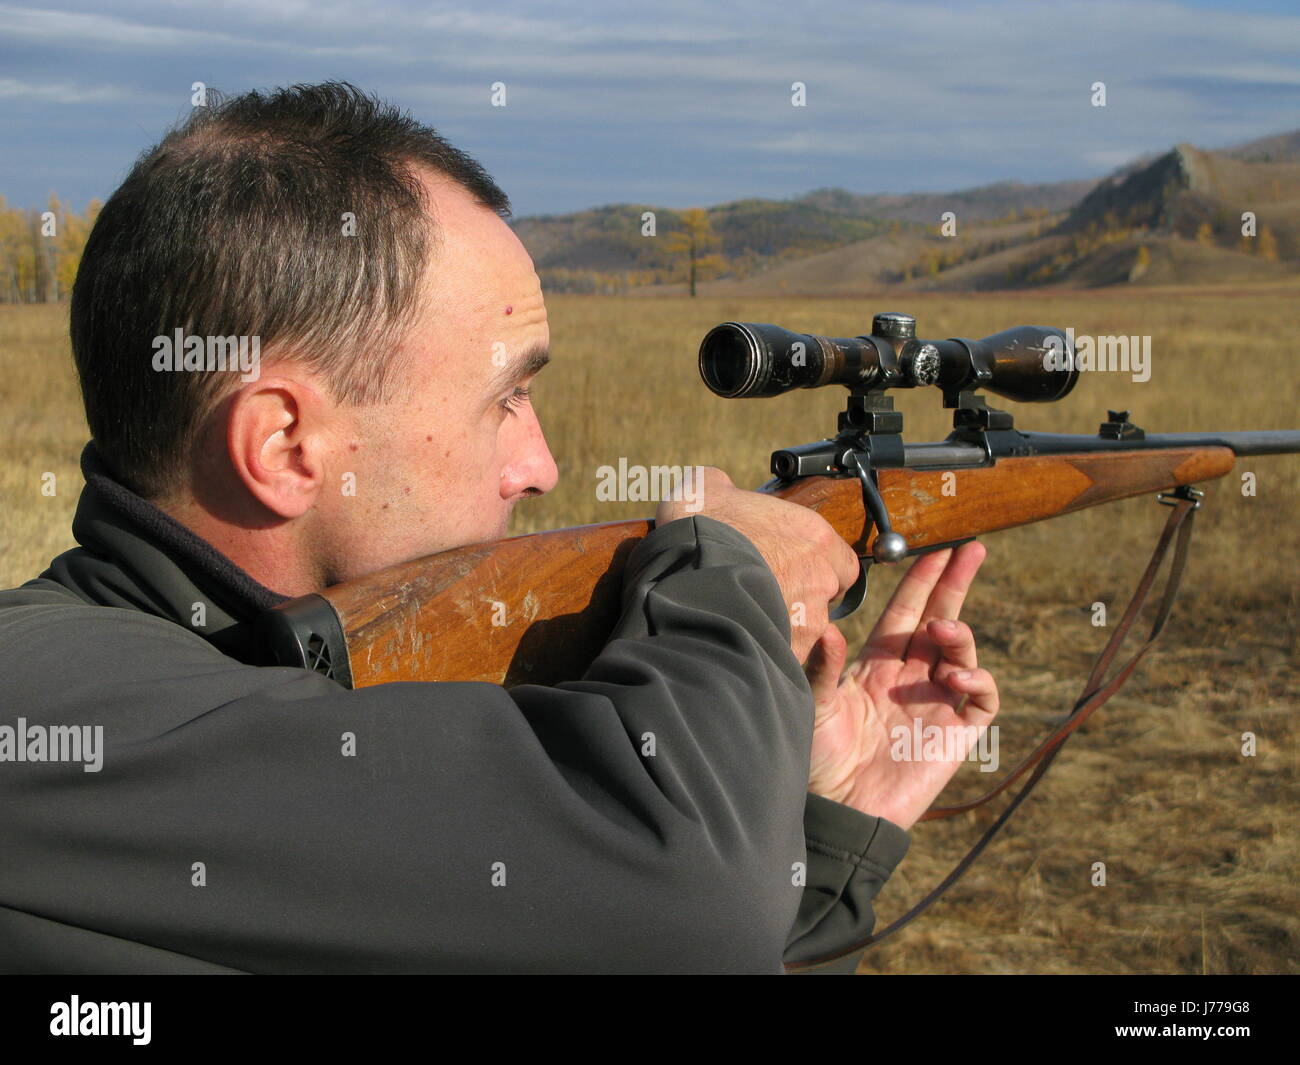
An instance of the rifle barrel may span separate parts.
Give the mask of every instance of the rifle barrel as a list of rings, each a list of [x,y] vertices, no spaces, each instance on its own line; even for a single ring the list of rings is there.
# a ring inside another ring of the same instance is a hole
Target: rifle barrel
[[[1300,431],[1288,430],[1150,434],[1142,438],[1117,440],[1099,437],[1073,436],[1064,434],[1024,433],[1018,435],[1023,436],[1039,454],[1063,453],[1081,450],[1134,450],[1177,448],[1227,447],[1239,456],[1248,455],[1300,453]],[[1081,449],[1079,445],[1085,442],[1089,445]]]
[[[913,469],[979,467],[999,458],[1015,456],[1073,454],[1090,452],[1159,450],[1182,448],[1227,447],[1237,456],[1300,453],[1300,431],[1288,430],[1156,434],[1120,439],[1088,435],[1043,433],[1003,430],[984,433],[982,444],[955,435],[942,442],[904,443],[904,467]]]

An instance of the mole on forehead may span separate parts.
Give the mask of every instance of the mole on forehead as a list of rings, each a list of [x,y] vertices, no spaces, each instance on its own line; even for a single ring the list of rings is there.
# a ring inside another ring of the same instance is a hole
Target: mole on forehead
[[[517,299],[507,304],[499,304],[499,313],[504,317],[518,317],[524,322],[529,323],[545,319],[545,306],[541,299],[526,299]]]

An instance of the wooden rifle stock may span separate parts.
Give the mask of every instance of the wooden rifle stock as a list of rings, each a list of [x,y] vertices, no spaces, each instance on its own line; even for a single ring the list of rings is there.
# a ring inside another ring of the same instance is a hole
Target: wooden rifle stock
[[[580,678],[605,643],[621,612],[623,566],[634,547],[654,526],[651,520],[634,520],[562,529],[450,550],[343,583],[321,592],[341,623],[351,684],[356,687],[399,681],[482,681],[509,686],[525,683],[552,684]],[[1225,475],[1233,468],[1235,453],[1227,446],[1189,447],[1002,457],[994,465],[947,469],[880,469],[876,480],[894,527],[914,550],[1030,523],[1123,498],[1163,491]],[[875,536],[856,478],[806,477],[773,489],[774,494],[818,511],[859,554],[868,553]],[[945,477],[956,480],[945,492]]]

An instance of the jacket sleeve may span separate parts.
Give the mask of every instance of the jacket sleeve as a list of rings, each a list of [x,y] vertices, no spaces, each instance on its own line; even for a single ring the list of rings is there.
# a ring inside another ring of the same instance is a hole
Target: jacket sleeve
[[[0,969],[30,971],[62,966],[114,970],[553,972],[779,972],[793,928],[799,944],[828,942],[863,903],[855,879],[805,892],[790,872],[823,844],[804,840],[812,697],[788,642],[789,623],[776,581],[749,540],[723,524],[697,515],[656,529],[631,553],[622,616],[611,640],[581,680],[553,687],[403,682],[349,692],[308,671],[240,665],[182,627],[132,610],[46,603],[12,607],[0,614],[0,651],[25,725],[103,727],[100,770],[64,762],[0,762],[0,934]]]
[[[789,934],[784,959],[789,971],[825,974],[849,974],[854,973],[866,949],[859,945],[871,935],[875,922],[872,901],[908,849],[909,837],[903,829],[883,818],[869,816],[827,798],[810,793],[806,797],[804,828],[807,853],[807,880],[796,921]]]

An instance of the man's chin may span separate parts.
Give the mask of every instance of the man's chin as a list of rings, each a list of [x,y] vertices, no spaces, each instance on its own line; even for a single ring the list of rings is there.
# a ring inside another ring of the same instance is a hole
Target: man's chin
[[[464,540],[454,546],[442,550],[454,550],[459,547],[466,547],[479,544],[490,543],[506,538],[509,534],[510,516],[506,515],[496,526]]]

